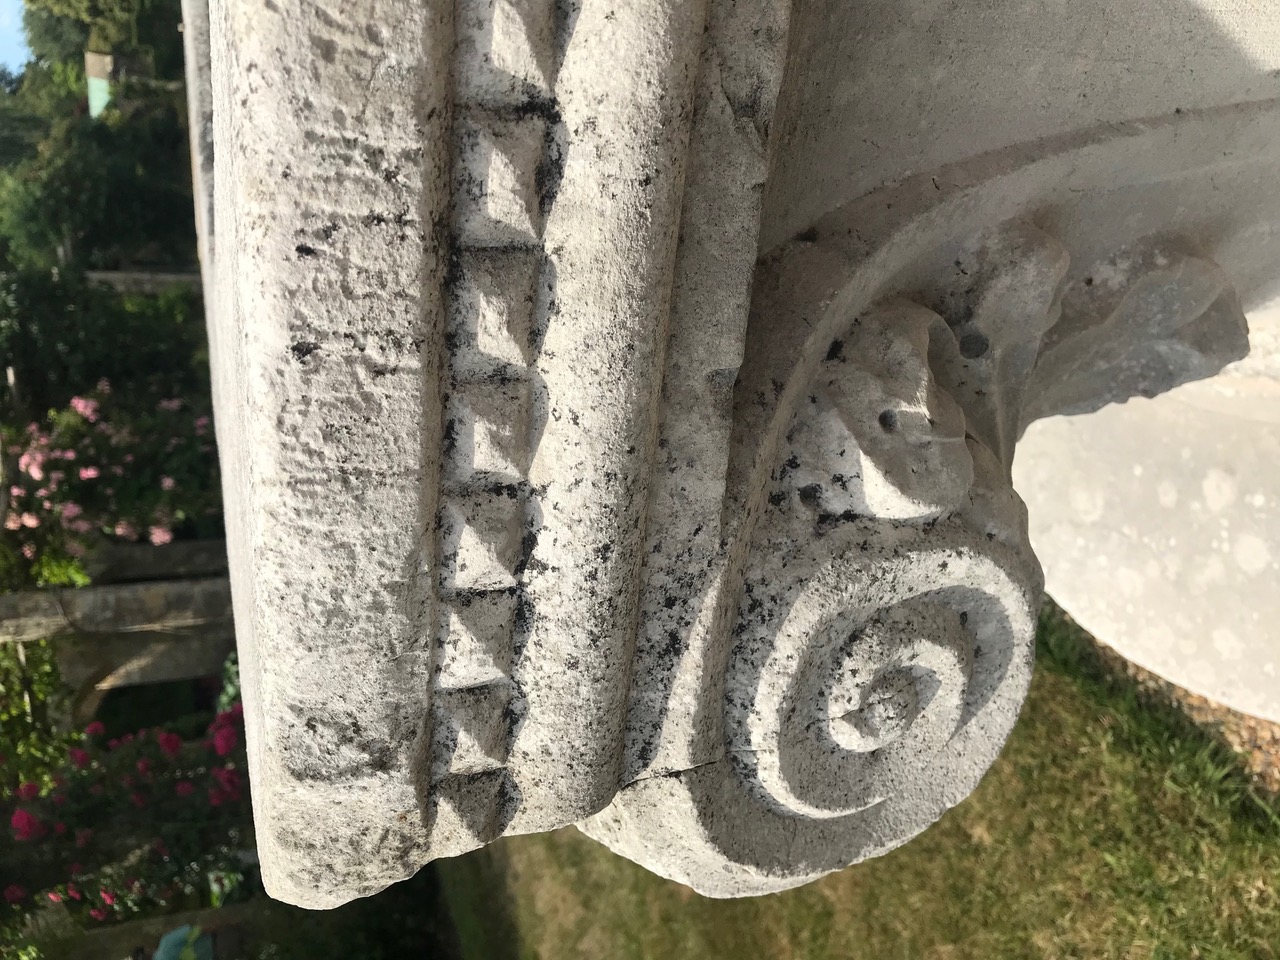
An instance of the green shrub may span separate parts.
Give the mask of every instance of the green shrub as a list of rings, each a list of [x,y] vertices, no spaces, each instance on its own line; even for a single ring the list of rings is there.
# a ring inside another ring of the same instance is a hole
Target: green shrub
[[[64,407],[71,396],[90,392],[103,378],[112,384],[116,408],[144,411],[166,398],[183,397],[206,414],[210,407],[207,353],[203,311],[199,291],[177,287],[158,295],[123,295],[66,270],[27,269],[0,275],[0,354],[13,372],[14,389],[0,379],[0,420],[22,427],[55,408]]]
[[[77,736],[70,733],[59,733],[52,716],[64,707],[64,693],[56,665],[52,640],[22,644],[0,644],[0,798],[10,795],[21,782],[34,782],[45,788],[52,786],[51,771],[66,760],[66,749],[75,743]]]

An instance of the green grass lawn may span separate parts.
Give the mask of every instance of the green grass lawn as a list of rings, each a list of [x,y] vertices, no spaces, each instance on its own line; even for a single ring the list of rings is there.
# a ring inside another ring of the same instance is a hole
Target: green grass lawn
[[[1052,612],[1041,621],[1036,677],[1022,717],[1001,758],[972,796],[912,843],[890,854],[788,893],[737,901],[711,901],[617,857],[571,829],[548,835],[512,838],[437,867],[468,960],[678,960],[935,960],[1039,958],[1123,958],[1127,960],[1265,960],[1280,957],[1280,824],[1273,807],[1256,796],[1232,753],[1172,708],[1142,701],[1131,682],[1106,670],[1086,636]]]

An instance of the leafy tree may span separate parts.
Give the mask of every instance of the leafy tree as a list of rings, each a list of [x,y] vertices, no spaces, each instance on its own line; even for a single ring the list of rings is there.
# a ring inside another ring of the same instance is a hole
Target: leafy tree
[[[70,263],[85,268],[110,269],[137,265],[186,267],[195,262],[194,229],[185,121],[174,104],[158,99],[135,105],[128,116],[115,112],[105,121],[76,116],[55,126],[36,157],[0,175],[0,236],[8,242],[7,260],[15,267],[52,267]]]
[[[80,48],[121,55],[152,63],[158,77],[176,79],[182,75],[182,47],[177,25],[181,22],[180,0],[27,0],[26,9],[45,19],[35,27],[44,33],[30,46],[34,53],[50,44],[65,56],[54,58],[67,60],[74,32],[70,24],[77,24],[80,31]]]
[[[137,0],[25,0],[25,6],[57,16],[78,21],[85,24],[91,24],[97,21],[127,21],[136,16],[139,5]]]
[[[21,75],[18,93],[20,101],[27,110],[43,118],[51,136],[68,120],[84,113],[87,105],[82,56],[65,62],[28,61]]]
[[[178,287],[160,295],[126,295],[86,281],[82,274],[64,270],[25,269],[0,275],[0,354],[14,371],[15,393],[0,381],[0,408],[4,419],[23,430],[29,421],[42,419],[48,410],[64,408],[72,395],[89,393],[104,377],[113,385],[113,402],[131,412],[153,411],[159,401],[176,396],[205,407],[209,391],[203,312],[198,292]]]
[[[22,77],[0,66],[0,168],[10,167],[35,156],[40,142],[48,133],[49,121],[35,112],[22,96]]]
[[[89,27],[81,20],[54,12],[46,8],[28,2],[23,9],[23,24],[27,45],[34,58],[48,64],[80,62],[83,57],[89,34]]]
[[[93,0],[25,0],[24,6],[30,9],[37,9],[54,15],[87,22],[92,18]]]
[[[139,49],[147,52],[151,57],[156,77],[166,79],[182,79],[184,75],[184,56],[181,33],[178,28],[182,21],[181,0],[143,0],[143,6],[136,22],[136,38]]]

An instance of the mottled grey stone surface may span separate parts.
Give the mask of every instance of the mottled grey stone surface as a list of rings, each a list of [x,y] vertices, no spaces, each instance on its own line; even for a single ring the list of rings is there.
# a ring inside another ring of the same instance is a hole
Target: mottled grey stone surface
[[[355,0],[339,8],[306,0],[214,1],[211,16],[215,236],[211,337],[235,607],[263,877],[274,896],[318,907],[374,892],[433,858],[572,822],[617,851],[714,897],[783,890],[906,842],[973,790],[1011,730],[1028,686],[1042,580],[1010,473],[1020,430],[1034,417],[1088,410],[1212,374],[1248,350],[1244,313],[1276,291],[1271,236],[1280,220],[1280,54],[1249,0],[1200,7],[1143,1],[1119,13],[1100,3],[847,3],[841,0]]]

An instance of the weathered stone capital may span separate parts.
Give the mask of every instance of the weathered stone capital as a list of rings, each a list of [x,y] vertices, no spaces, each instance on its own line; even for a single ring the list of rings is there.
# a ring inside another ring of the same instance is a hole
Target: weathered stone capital
[[[1018,436],[1032,418],[1085,411],[1211,374],[1249,348],[1242,307],[1264,270],[1241,250],[1277,210],[1248,204],[1251,186],[1274,181],[1280,150],[1277,103],[1237,84],[1176,109],[1156,88],[1119,94],[1087,115],[1046,81],[1043,110],[1005,123],[1012,93],[963,11],[904,14],[885,5],[783,0],[352,0],[340,9],[302,0],[211,3],[214,188],[211,341],[255,807],[264,878],[274,896],[311,906],[335,905],[501,836],[576,824],[620,853],[713,897],[782,890],[904,843],[974,789],[1013,726],[1029,682],[1041,577],[1010,475]],[[1052,46],[1069,11],[1029,17],[1005,1],[1019,51]],[[900,40],[956,19],[943,59]],[[947,117],[962,108],[991,121],[957,133]],[[959,86],[929,77],[959,70]]]

